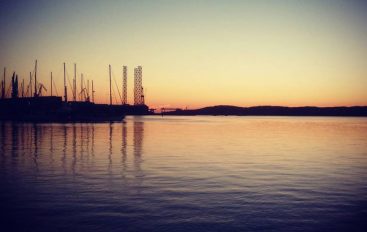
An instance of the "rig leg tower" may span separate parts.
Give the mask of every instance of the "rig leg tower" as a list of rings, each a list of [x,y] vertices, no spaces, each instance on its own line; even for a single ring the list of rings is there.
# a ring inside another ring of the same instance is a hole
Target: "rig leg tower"
[[[134,105],[144,105],[144,97],[142,83],[142,68],[143,67],[139,66],[134,69]]]

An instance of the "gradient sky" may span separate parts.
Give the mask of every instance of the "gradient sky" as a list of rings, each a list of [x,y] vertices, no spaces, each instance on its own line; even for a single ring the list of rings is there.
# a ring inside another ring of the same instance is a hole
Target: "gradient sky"
[[[284,1],[167,1],[56,1],[23,1],[1,0],[0,5],[0,66],[7,67],[9,79],[11,71],[16,71],[21,78],[27,78],[34,67],[34,60],[38,59],[38,78],[48,87],[51,70],[57,82],[59,95],[63,84],[63,62],[67,63],[68,78],[73,78],[73,63],[77,63],[78,79],[83,72],[85,79],[94,79],[97,102],[108,102],[108,64],[112,65],[113,76],[121,86],[122,66],[127,64],[129,69],[128,98],[132,104],[133,67],[143,65],[143,84],[146,91],[146,103],[151,107],[172,106],[193,108],[210,105],[224,104],[244,106],[263,105],[285,105],[294,106],[313,105],[324,106],[347,105],[367,105],[367,5],[362,1],[292,0]]]

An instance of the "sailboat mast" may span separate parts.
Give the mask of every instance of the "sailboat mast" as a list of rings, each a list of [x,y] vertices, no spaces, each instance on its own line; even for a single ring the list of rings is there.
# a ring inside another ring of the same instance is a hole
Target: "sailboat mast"
[[[90,100],[90,96],[89,93],[90,95],[89,90],[89,78],[87,81],[87,93],[88,103]]]
[[[83,75],[81,72],[81,87],[80,100],[83,101],[83,96],[84,92],[83,87]]]
[[[24,97],[24,84],[25,86],[24,77],[22,80],[22,95],[21,93],[22,97]]]
[[[75,103],[76,99],[76,63],[74,63],[74,77],[73,90],[74,94],[73,92],[73,99]]]
[[[5,98],[6,84],[5,80],[6,78],[6,69],[4,66],[4,75],[3,79],[2,92],[2,98]]]
[[[109,84],[110,98],[110,105],[112,105],[112,101],[111,86],[111,65],[109,65]]]
[[[64,67],[64,101],[67,102],[67,92],[66,77],[66,73],[65,62],[63,63]]]
[[[94,90],[93,79],[92,82],[92,101],[94,104],[94,93],[95,91]]]
[[[37,97],[37,59],[35,62],[35,75],[34,90],[34,97]]]
[[[34,96],[33,95],[32,90],[33,90],[32,85],[32,73],[30,72],[29,88],[30,91],[29,96],[30,97]]]
[[[51,96],[53,96],[53,83],[52,85],[53,81],[52,72],[51,73]]]

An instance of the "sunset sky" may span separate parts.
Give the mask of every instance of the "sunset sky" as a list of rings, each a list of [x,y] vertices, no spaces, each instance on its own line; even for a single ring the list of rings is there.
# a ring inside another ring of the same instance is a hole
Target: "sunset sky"
[[[122,65],[128,65],[128,99],[131,104],[133,100],[133,68],[139,65],[143,66],[143,85],[146,91],[146,103],[151,107],[169,106],[194,108],[205,106],[222,104],[243,106],[264,105],[281,105],[298,106],[311,105],[324,106],[347,105],[367,105],[367,4],[362,1],[345,0],[261,1],[167,1],[65,1],[20,1],[2,0],[0,4],[0,67],[7,67],[7,78],[10,79],[11,72],[16,71],[21,78],[29,79],[29,72],[34,69],[34,60],[38,59],[39,80],[48,88],[50,72],[54,74],[60,96],[62,92],[63,78],[63,61],[67,64],[68,78],[73,79],[73,64],[77,62],[77,76],[83,73],[85,78],[95,80],[97,102],[108,102],[108,64],[112,64],[112,74],[121,87]]]

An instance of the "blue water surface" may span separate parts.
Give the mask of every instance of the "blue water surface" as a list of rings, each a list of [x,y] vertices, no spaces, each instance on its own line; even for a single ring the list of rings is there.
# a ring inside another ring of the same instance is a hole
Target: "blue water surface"
[[[149,116],[145,117],[127,117],[124,123],[76,124],[33,124],[4,122],[0,124],[0,195],[1,231],[311,231],[367,231],[367,118],[321,117],[215,117],[211,116],[183,117],[167,117]]]

